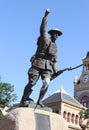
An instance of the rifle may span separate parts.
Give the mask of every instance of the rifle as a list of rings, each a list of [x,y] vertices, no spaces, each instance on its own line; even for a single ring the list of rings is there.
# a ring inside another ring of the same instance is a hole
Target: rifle
[[[72,68],[73,67],[66,68],[58,71],[57,73],[53,74],[52,75],[51,80],[53,80],[54,79],[65,71],[68,71],[66,70],[70,71],[77,68],[81,67],[83,64],[81,64],[77,66]]]

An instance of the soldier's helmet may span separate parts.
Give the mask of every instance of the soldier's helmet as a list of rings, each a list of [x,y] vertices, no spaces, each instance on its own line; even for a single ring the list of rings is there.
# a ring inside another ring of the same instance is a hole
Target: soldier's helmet
[[[62,33],[58,28],[54,28],[48,31],[48,32],[50,35],[56,33],[59,35],[57,36],[61,36],[62,34]]]

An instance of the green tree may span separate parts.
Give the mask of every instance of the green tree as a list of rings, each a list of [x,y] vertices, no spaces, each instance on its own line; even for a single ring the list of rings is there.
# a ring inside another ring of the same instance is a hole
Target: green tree
[[[4,115],[3,114],[1,110],[0,111],[0,121],[2,119]]]
[[[80,116],[84,119],[89,119],[89,109],[82,109],[79,113]]]
[[[0,107],[2,108],[6,106],[11,106],[11,103],[15,102],[17,99],[16,93],[15,95],[14,93],[14,86],[8,83],[5,83],[1,82],[1,79],[0,81]]]
[[[85,129],[89,130],[89,108],[87,109],[82,109],[79,113],[79,114],[83,120],[84,121],[87,123],[82,124],[82,121],[80,125],[82,129],[83,128],[85,130]]]

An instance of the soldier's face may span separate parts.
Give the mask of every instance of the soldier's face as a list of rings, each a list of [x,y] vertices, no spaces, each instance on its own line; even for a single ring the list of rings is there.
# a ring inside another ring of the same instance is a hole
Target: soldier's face
[[[52,39],[54,39],[54,42],[58,37],[58,33],[53,33],[52,35]]]

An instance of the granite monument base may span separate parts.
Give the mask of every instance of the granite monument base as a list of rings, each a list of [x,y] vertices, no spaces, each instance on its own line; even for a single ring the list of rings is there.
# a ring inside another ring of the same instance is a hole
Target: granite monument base
[[[33,108],[26,108],[20,107],[22,108],[17,108],[8,113],[0,122],[0,130],[68,130],[68,125],[66,121],[59,115],[52,112],[42,110],[38,109],[35,110],[35,112]]]

